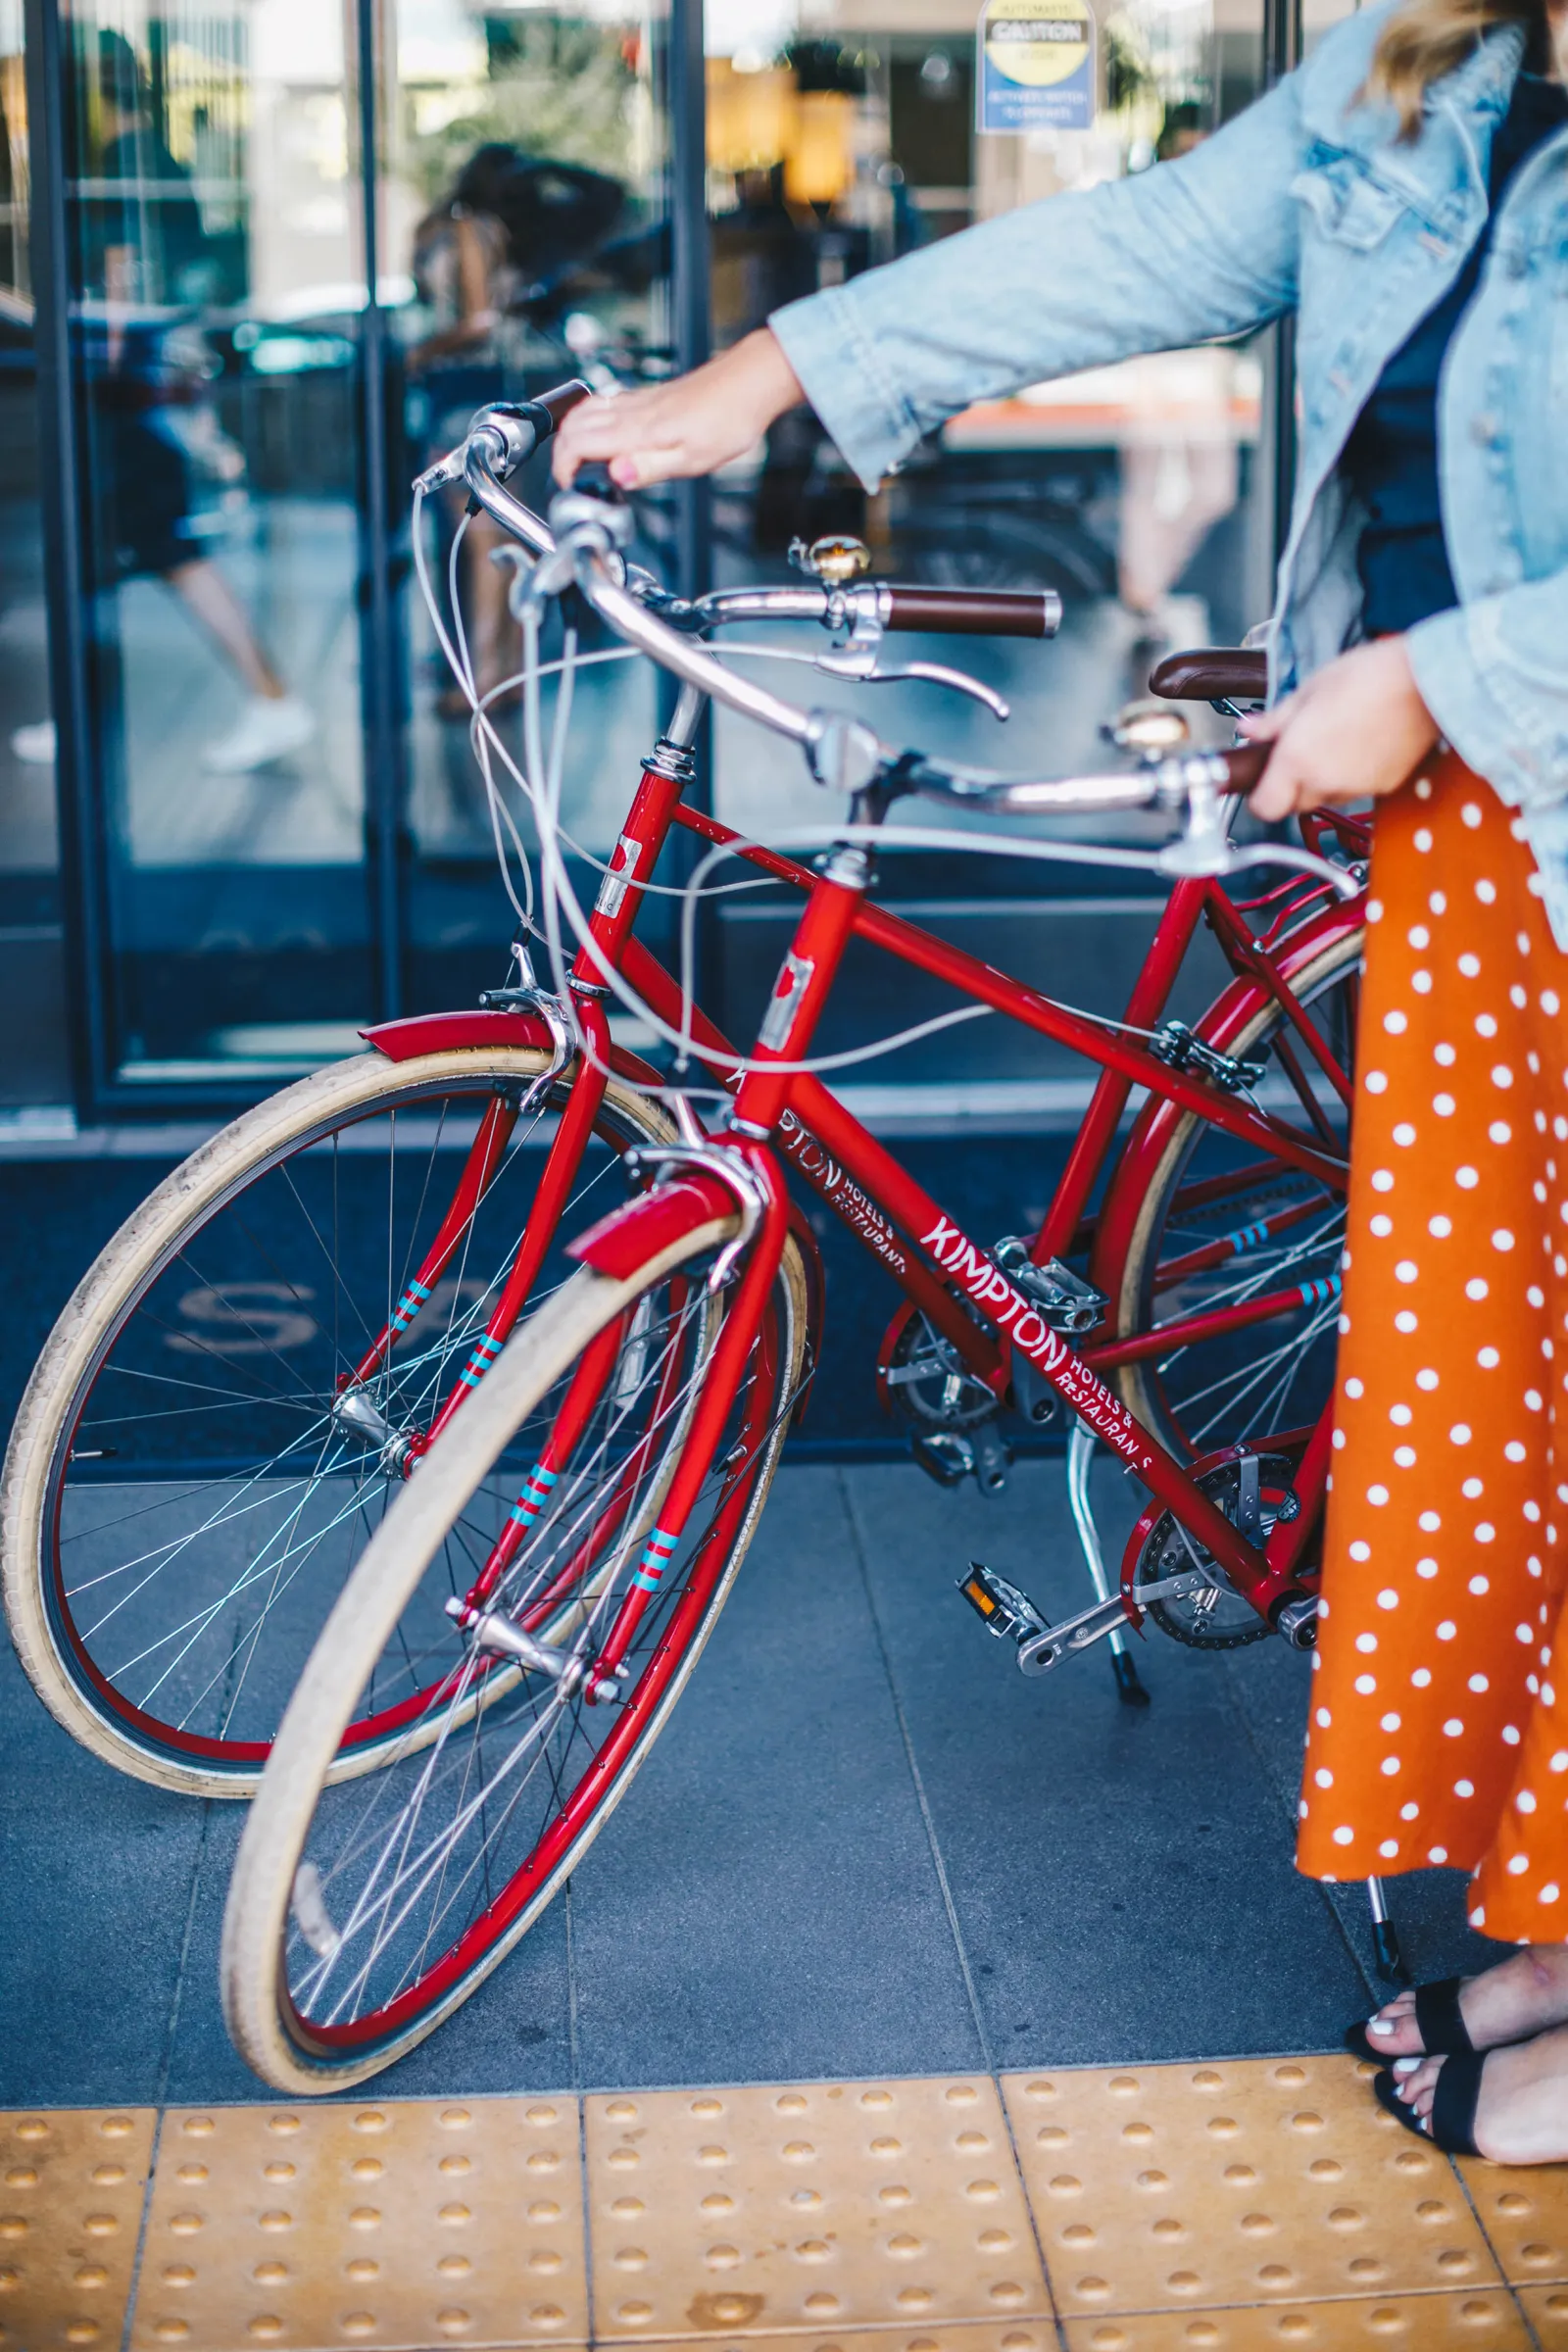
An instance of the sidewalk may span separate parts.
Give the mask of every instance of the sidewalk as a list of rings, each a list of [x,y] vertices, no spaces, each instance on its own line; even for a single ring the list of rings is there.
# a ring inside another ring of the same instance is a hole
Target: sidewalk
[[[730,1604],[671,1727],[566,1894],[460,2015],[376,2085],[387,2097],[893,2076],[1324,2051],[1375,1998],[1364,1893],[1301,1882],[1290,1860],[1306,1662],[1274,1641],[1221,1656],[1188,1652],[1152,1631],[1138,1657],[1154,1702],[1142,1713],[1119,1706],[1102,1654],[1027,1683],[952,1589],[977,1554],[1062,1614],[1085,1594],[1058,1459],[1020,1463],[1000,1502],[935,1489],[910,1465],[785,1469]],[[117,1776],[74,1746],[36,1704],[8,1652],[0,1664],[0,1779],[8,1930],[0,1955],[0,2106],[253,2100],[261,2088],[228,2046],[217,2004],[216,1944],[240,1810],[172,1798]],[[1442,1975],[1489,1950],[1463,1927],[1458,1875],[1432,1872],[1393,1883],[1393,1911],[1420,1975]],[[1107,1536],[1126,1526],[1114,1469],[1096,1472]]]

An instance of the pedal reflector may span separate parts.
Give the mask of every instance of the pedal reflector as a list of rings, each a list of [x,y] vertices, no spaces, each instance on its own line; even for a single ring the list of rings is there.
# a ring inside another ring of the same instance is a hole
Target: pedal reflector
[[[978,1561],[971,1561],[967,1575],[957,1581],[957,1588],[994,1636],[1021,1642],[1047,1630],[1047,1622],[1025,1593]]]

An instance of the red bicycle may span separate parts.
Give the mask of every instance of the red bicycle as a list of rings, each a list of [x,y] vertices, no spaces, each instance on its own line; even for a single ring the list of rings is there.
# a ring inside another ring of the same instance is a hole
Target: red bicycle
[[[540,429],[537,416],[487,415],[460,455],[473,496],[539,558],[518,588],[532,681],[545,604],[567,591],[683,681],[674,723],[649,759],[592,914],[576,906],[555,833],[561,781],[534,706],[527,771],[539,827],[553,990],[525,975],[505,1004],[371,1032],[384,1069],[429,1072],[450,1102],[461,1091],[451,1063],[471,1054],[462,1174],[424,1211],[429,1235],[329,1408],[371,1448],[389,1493],[290,1699],[242,1842],[224,1925],[223,1992],[230,2032],[254,2068],[281,2089],[318,2092],[364,2079],[409,2048],[464,2000],[531,1924],[614,1808],[683,1688],[732,1583],[818,1354],[821,1296],[813,1244],[785,1183],[791,1169],[890,1270],[906,1296],[881,1348],[877,1375],[934,1471],[986,1473],[1002,1417],[1073,1419],[1069,1468],[1098,1598],[1053,1628],[1020,1592],[976,1569],[963,1582],[972,1602],[1032,1674],[1145,1621],[1202,1648],[1266,1638],[1311,1645],[1347,1156],[1366,829],[1349,818],[1312,829],[1312,852],[1232,845],[1225,799],[1258,771],[1253,752],[1164,757],[1118,776],[1003,782],[891,751],[854,720],[805,711],[733,674],[700,640],[727,618],[785,612],[856,631],[898,624],[919,592],[846,581],[678,604],[625,566],[614,510],[577,494],[552,508],[557,539],[502,486]],[[1035,1235],[974,1239],[835,1098],[808,1056],[850,939],[862,939],[1095,1062],[1102,1074],[1044,1222]],[[877,849],[959,837],[884,823],[910,793],[1008,813],[1166,808],[1185,827],[1157,858],[1176,880],[1123,1022],[1097,1024],[873,906],[867,894]],[[677,826],[806,896],[755,1050],[740,1055],[634,934],[662,849]],[[683,805],[704,697],[722,701],[801,744],[818,779],[852,798],[815,872]],[[518,1087],[485,1056],[533,1056],[528,1116],[549,1105],[552,1135],[459,1377],[409,1413],[392,1368],[517,1159]],[[635,1101],[645,1129],[616,1165],[629,1197],[568,1244],[578,1271],[549,1287],[594,1137]],[[1111,1589],[1101,1566],[1086,1491],[1093,1443],[1118,1454],[1151,1495]],[[688,1096],[612,1045],[607,1006],[618,995],[706,1067],[720,1117],[705,1126]],[[1161,1018],[1200,924],[1214,932],[1236,976],[1196,1029]],[[949,627],[1051,627],[1041,600],[940,593]],[[1275,859],[1305,868],[1248,907],[1219,886],[1238,865]],[[1233,657],[1169,681],[1219,698],[1240,690]],[[381,1772],[344,1787],[370,1747]]]

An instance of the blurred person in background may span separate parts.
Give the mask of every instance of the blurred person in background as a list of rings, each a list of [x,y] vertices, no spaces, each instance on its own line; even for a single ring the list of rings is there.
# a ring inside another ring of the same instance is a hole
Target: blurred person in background
[[[506,142],[486,142],[468,159],[449,191],[418,223],[414,236],[412,270],[424,331],[405,356],[408,374],[426,393],[427,420],[420,438],[430,453],[447,450],[464,437],[474,410],[501,396],[505,388],[500,327],[519,285],[502,214],[506,185],[522,161],[515,148]],[[469,518],[464,546],[463,605],[477,693],[484,697],[507,675],[507,577],[489,560],[505,536],[489,518],[480,514]],[[437,710],[444,719],[466,719],[470,708],[462,689],[451,685],[438,696]],[[466,501],[459,490],[447,497],[454,528]]]
[[[238,675],[247,697],[235,725],[202,752],[202,765],[214,775],[249,774],[300,750],[316,734],[316,715],[285,684],[264,651],[244,608],[217,564],[206,555],[195,521],[185,412],[204,399],[204,381],[167,314],[198,310],[214,296],[208,240],[187,171],[174,159],[153,122],[149,89],[133,48],[121,33],[106,28],[97,35],[96,81],[101,148],[95,177],[108,187],[77,205],[79,293],[103,305],[102,338],[89,345],[96,554],[101,587],[143,575],[162,578]],[[52,720],[18,728],[10,742],[19,760],[49,763],[57,751]]]

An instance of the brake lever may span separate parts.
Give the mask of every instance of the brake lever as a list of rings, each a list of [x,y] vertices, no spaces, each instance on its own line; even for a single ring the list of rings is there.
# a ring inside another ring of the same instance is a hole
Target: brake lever
[[[857,644],[854,636],[843,650],[813,656],[811,665],[827,675],[860,684],[869,684],[915,680],[951,688],[984,705],[999,721],[1010,717],[1010,705],[995,690],[967,674],[942,664],[916,660],[888,670],[877,666],[878,643]]]

